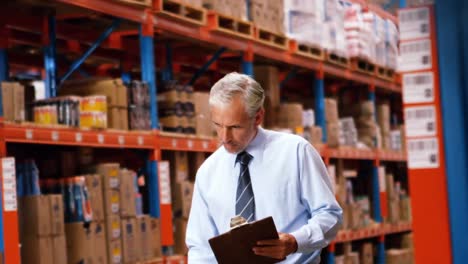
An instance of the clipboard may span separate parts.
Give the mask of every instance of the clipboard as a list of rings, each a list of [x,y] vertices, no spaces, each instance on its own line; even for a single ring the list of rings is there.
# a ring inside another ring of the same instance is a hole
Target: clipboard
[[[262,240],[278,239],[279,238],[277,230],[272,217],[269,217],[236,227],[225,233],[209,239],[209,243],[219,264],[240,264],[238,263],[246,264],[250,263],[261,264],[268,264],[278,262],[282,260],[256,255],[252,249],[256,246],[256,242]]]

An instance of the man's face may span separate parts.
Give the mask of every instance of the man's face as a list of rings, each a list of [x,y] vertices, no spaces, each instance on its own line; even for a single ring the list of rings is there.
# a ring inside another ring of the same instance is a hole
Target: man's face
[[[218,138],[228,152],[234,154],[244,150],[256,134],[258,125],[262,122],[263,118],[264,110],[260,109],[253,118],[247,115],[242,97],[238,96],[229,104],[223,107],[211,106],[211,118],[217,132]]]

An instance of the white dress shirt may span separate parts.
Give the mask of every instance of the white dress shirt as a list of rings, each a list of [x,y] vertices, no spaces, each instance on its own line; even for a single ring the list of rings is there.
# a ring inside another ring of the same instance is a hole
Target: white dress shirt
[[[278,231],[291,234],[296,238],[298,246],[297,252],[290,255],[282,263],[319,263],[321,249],[329,244],[336,234],[342,220],[342,211],[335,198],[327,172],[326,168],[320,156],[312,146],[305,140],[298,136],[266,130],[259,128],[258,133],[245,150],[254,157],[249,167],[256,208],[256,220],[272,216]],[[236,154],[228,153],[221,145],[202,165],[197,172],[191,210],[188,223],[186,237],[186,243],[189,249],[188,258],[189,264],[208,263],[217,263],[209,244],[209,239],[230,230],[230,220],[235,214],[236,192],[239,174],[240,165],[235,163]]]

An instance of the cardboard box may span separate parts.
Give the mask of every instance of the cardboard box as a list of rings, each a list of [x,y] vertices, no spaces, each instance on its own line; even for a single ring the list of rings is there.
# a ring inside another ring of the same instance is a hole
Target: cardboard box
[[[51,235],[57,236],[61,236],[65,234],[64,225],[64,211],[63,200],[62,195],[48,195],[46,196],[49,200],[50,216]]]
[[[350,252],[352,253],[348,253],[345,255],[345,259],[344,263],[347,264],[360,264],[359,259],[359,253],[355,252]]]
[[[382,130],[383,133],[387,133],[390,132],[390,106],[387,104],[382,104],[377,106],[377,121]]]
[[[193,193],[194,185],[192,182],[187,181],[183,181],[183,182],[175,184],[173,190],[173,198],[172,203],[173,209],[173,213],[175,217],[181,217],[187,219],[189,216],[191,205]]]
[[[363,264],[373,264],[374,262],[373,250],[373,246],[372,243],[365,243],[361,246],[359,254],[360,256],[360,263]]]
[[[30,236],[28,237],[23,237],[21,244],[21,263],[26,264],[47,264],[54,263],[53,256],[54,258],[53,246],[51,237],[40,237]]]
[[[128,219],[122,219],[121,223],[122,243],[122,249],[123,263],[134,263],[137,259],[137,252],[136,254],[137,246],[137,239],[136,235],[137,233],[136,218],[130,218]]]
[[[188,153],[183,151],[177,151],[175,152],[171,152],[166,155],[165,154],[164,160],[169,160],[170,165],[171,177],[171,182],[175,183],[179,183],[188,180],[188,174],[189,176],[188,167]]]
[[[210,113],[209,98],[209,93],[207,92],[194,92],[192,96],[193,98],[194,106],[195,110],[195,114],[198,115],[200,114],[209,117]]]
[[[105,95],[107,99],[107,105],[114,106],[128,107],[127,91],[126,87],[123,83],[121,79],[108,79],[90,78],[83,80],[73,80],[65,82],[58,91],[59,95],[76,95],[80,96],[99,95]]]
[[[399,201],[394,199],[389,199],[388,202],[388,221],[391,223],[398,223],[400,220],[400,208]]]
[[[120,213],[121,217],[136,217],[136,192],[135,188],[136,174],[134,171],[128,170],[120,170]]]
[[[137,233],[138,231],[137,237],[139,238],[140,244],[138,257],[139,255],[139,260],[147,260],[152,258],[153,256],[151,249],[151,245],[150,226],[151,225],[150,220],[150,216],[146,215],[141,215],[136,218],[137,220]]]
[[[107,217],[106,215],[105,225],[106,231],[107,241],[113,241],[120,240],[122,236],[121,231],[121,220],[119,216],[120,215],[108,215]]]
[[[123,130],[128,130],[129,126],[128,125],[128,109],[127,107],[117,106],[109,106],[107,110],[107,127],[109,128]]]
[[[327,98],[325,100],[325,119],[326,121],[331,123],[338,122],[339,118],[338,111],[338,107],[337,102],[335,99]]]
[[[26,236],[38,236],[42,237],[51,235],[52,230],[51,225],[51,218],[50,201],[48,197],[43,195],[39,195],[37,196],[27,196],[19,198],[18,209],[19,216],[20,234],[21,237]]]
[[[211,120],[210,116],[202,115],[196,115],[195,118],[195,131],[197,136],[204,137],[212,137],[216,135],[216,132]]]
[[[413,233],[402,234],[402,242],[401,244],[402,248],[413,249],[414,249],[413,234]]]
[[[67,257],[66,238],[64,232],[62,235],[58,236],[51,237],[52,243],[53,263],[58,264],[67,263]]]
[[[339,256],[335,256],[334,263],[337,264],[344,264],[345,262],[345,256],[341,255]]]
[[[184,255],[188,253],[188,250],[185,243],[185,236],[186,232],[187,224],[188,221],[186,219],[178,218],[174,220],[175,229],[174,234],[174,243],[175,243],[174,247],[174,251],[176,254],[180,254]]]
[[[94,221],[104,221],[105,215],[104,208],[103,193],[102,188],[103,190],[101,175],[97,174],[93,174],[85,176],[85,183],[88,190],[90,203],[92,208],[93,218]]]
[[[170,115],[172,116],[163,117],[159,118],[160,126],[163,131],[178,133],[183,133],[183,118],[175,115]]]
[[[408,264],[412,262],[411,252],[407,249],[388,249],[390,250],[386,250],[386,256],[385,263],[390,264]]]
[[[160,221],[158,218],[154,218],[150,217],[150,246],[151,256],[154,258],[161,257],[162,255],[161,236],[160,225]]]
[[[280,105],[280,100],[279,75],[278,68],[271,66],[254,66],[254,72],[255,80],[261,85],[264,90],[265,94],[265,99],[264,103],[265,111],[264,123],[264,127],[273,127],[277,126],[278,122],[278,112]]]
[[[120,192],[117,190],[106,190],[103,192],[104,202],[104,210],[106,217],[112,215],[120,215]]]
[[[67,254],[68,263],[92,263],[92,255],[93,235],[89,227],[85,227],[83,222],[78,222],[74,223],[69,223],[65,225],[66,240]]]
[[[93,239],[92,243],[91,254],[93,262],[91,263],[102,264],[106,264],[108,263],[106,236],[106,231],[105,224],[101,222],[92,222],[90,225],[90,229],[92,233]]]
[[[386,179],[386,186],[387,198],[390,200],[395,199],[396,197],[394,183],[394,178],[393,174],[386,174],[385,181]]]
[[[284,128],[289,128],[296,132],[298,129],[302,128],[303,120],[303,108],[302,104],[294,103],[284,103],[280,105],[279,110],[279,115],[277,123],[278,126]]]
[[[1,85],[2,95],[3,115],[5,120],[12,121],[25,121],[25,87],[19,83],[13,82],[2,82]]]
[[[121,166],[117,163],[102,163],[104,164],[99,164],[96,168],[96,172],[101,175],[102,175],[102,180],[103,188],[104,190],[108,190],[112,189],[117,190],[119,189],[120,179],[119,173],[120,167]]]
[[[113,264],[121,264],[123,261],[122,250],[123,252],[122,246],[122,242],[119,238],[118,240],[112,241],[107,241],[107,251],[108,263]]]
[[[400,209],[400,217],[401,221],[409,222],[412,220],[411,207],[411,202],[409,197],[405,197],[405,198],[400,199],[399,203]]]
[[[335,122],[331,123],[327,123],[327,143],[329,147],[338,147],[339,145],[339,135],[340,133],[339,124],[338,122]]]

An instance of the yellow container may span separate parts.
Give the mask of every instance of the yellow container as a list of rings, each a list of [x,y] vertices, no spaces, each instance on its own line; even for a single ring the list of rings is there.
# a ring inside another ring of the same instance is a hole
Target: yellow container
[[[80,115],[80,127],[83,128],[100,128],[104,129],[107,128],[107,114],[103,112],[99,112],[89,111],[87,112],[81,112]]]
[[[57,115],[57,111],[55,106],[42,106],[38,107],[34,107],[34,122],[40,124],[47,124],[45,125],[53,124],[57,124],[58,122]]]
[[[80,107],[81,111],[86,112],[91,112],[89,111],[96,112],[102,112],[106,113],[107,111],[107,105],[106,96],[102,95],[95,95],[93,96],[89,96],[81,98]]]

